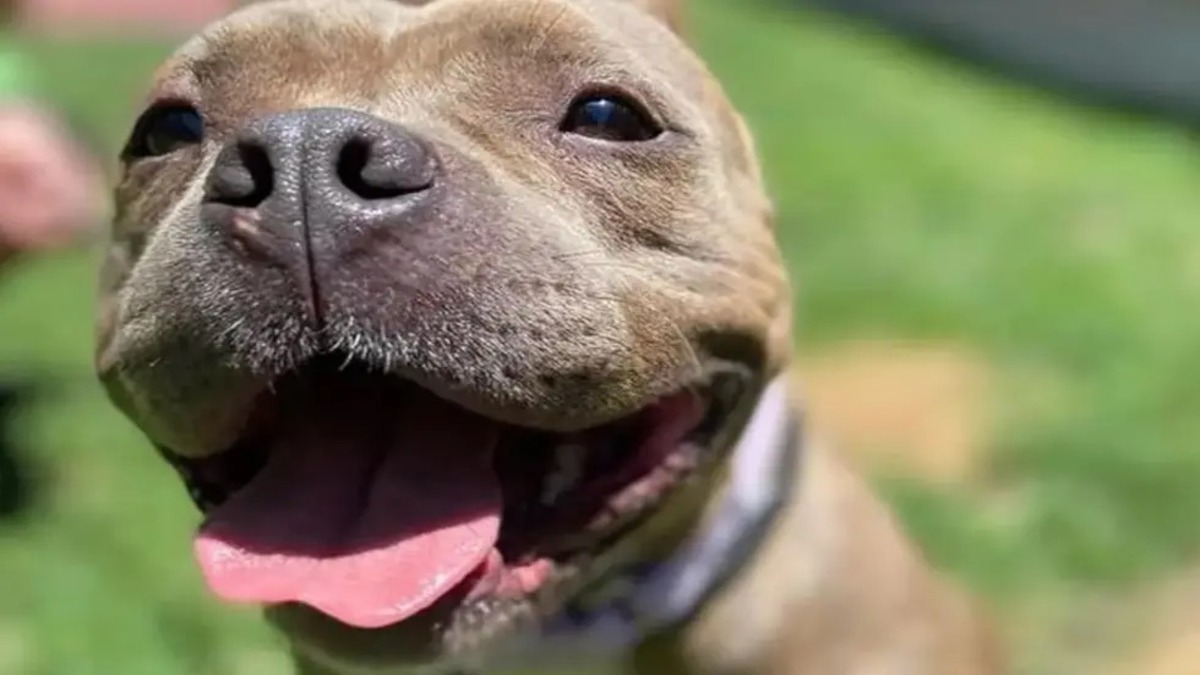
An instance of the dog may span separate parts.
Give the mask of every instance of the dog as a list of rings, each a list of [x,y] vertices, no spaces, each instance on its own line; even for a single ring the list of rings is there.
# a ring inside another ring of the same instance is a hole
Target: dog
[[[785,384],[791,349],[791,294],[750,134],[711,74],[683,41],[679,3],[629,0],[277,0],[249,5],[203,31],[164,63],[124,149],[114,225],[100,280],[96,369],[112,400],[176,469],[203,516],[192,551],[212,592],[230,602],[262,605],[305,675],[584,671],[790,675],[983,675],[1001,672],[1002,659],[989,625],[965,594],[933,573],[884,508],[802,423],[802,402]]]

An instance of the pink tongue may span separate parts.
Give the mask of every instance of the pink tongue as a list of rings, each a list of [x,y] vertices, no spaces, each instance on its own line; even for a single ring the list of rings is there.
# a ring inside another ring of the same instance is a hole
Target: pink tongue
[[[211,512],[195,539],[194,552],[212,592],[229,601],[259,603],[303,602],[348,625],[373,629],[402,621],[431,605],[482,566],[498,538],[502,499],[490,462],[498,430],[485,420],[423,392],[407,398],[397,411],[394,396],[323,396],[319,406],[301,406],[309,417],[284,420],[265,469],[229,501]]]

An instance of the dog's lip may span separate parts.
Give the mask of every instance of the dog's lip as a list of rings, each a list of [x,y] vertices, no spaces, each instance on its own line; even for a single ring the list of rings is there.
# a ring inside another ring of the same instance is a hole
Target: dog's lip
[[[366,366],[377,376],[410,382],[469,412],[507,427],[537,433],[565,435],[583,433],[629,420],[651,408],[672,394],[687,391],[703,395],[707,414],[693,434],[698,437],[713,437],[725,419],[738,404],[754,379],[754,370],[738,362],[719,360],[700,368],[692,375],[681,378],[677,385],[663,384],[655,391],[648,391],[628,410],[592,420],[563,419],[560,423],[541,426],[515,424],[480,405],[471,397],[446,394],[446,388],[428,382],[426,378],[411,377],[406,374],[378,371],[371,365]],[[246,438],[267,434],[275,421],[277,410],[269,403],[275,393],[277,380],[285,375],[277,377],[259,377],[254,393],[247,397],[256,402],[243,413],[236,442],[232,446],[205,450],[193,449],[183,452],[162,444],[154,444],[160,456],[174,467],[188,486],[194,501],[200,501],[192,488],[198,481],[197,469],[209,463],[231,457],[232,453]],[[340,363],[343,368],[358,361],[339,355],[325,355],[314,358],[324,363]],[[197,503],[203,512],[206,505]]]
[[[733,392],[740,392],[743,388],[727,386],[739,380],[712,376],[702,384],[690,384],[669,395],[659,396],[637,410],[614,421],[597,425],[576,433],[561,433],[549,430],[509,425],[483,415],[478,416],[506,428],[507,446],[496,453],[502,459],[516,455],[523,449],[519,441],[529,441],[535,437],[557,439],[560,444],[585,446],[586,452],[594,452],[597,445],[586,438],[623,433],[627,436],[647,433],[634,428],[637,424],[661,410],[666,402],[690,398],[703,413],[700,420],[690,425],[678,450],[699,451],[715,432],[734,404]],[[234,483],[235,489],[251,480],[264,460],[262,439],[270,435],[278,413],[274,405],[257,405],[247,417],[247,422],[238,442],[229,449],[200,457],[184,456],[159,445],[159,452],[180,474],[198,508],[206,512],[228,499],[232,493],[219,483]],[[625,467],[626,475],[610,476],[606,485],[592,485],[588,493],[572,498],[576,502],[598,499],[606,495],[616,497],[620,487],[637,479],[629,471],[646,473],[656,468],[679,474],[687,470],[695,457],[682,452],[674,452],[660,462]],[[619,514],[611,509],[598,508],[595,517],[584,523],[574,523],[575,529],[596,530],[614,522]],[[559,524],[559,529],[570,529],[571,523]]]

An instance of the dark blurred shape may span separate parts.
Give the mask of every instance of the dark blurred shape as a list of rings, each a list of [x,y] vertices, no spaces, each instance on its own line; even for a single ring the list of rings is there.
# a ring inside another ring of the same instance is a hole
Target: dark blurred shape
[[[1200,123],[1200,2],[1185,0],[788,0],[869,19],[905,36],[973,62],[1002,70],[1004,74],[1095,103],[1167,117],[1194,126]]]
[[[34,395],[33,387],[24,384],[0,383],[0,525],[27,515],[34,500],[37,483],[37,471],[28,458],[24,456],[18,440],[13,433],[13,420],[20,407],[30,402]]]

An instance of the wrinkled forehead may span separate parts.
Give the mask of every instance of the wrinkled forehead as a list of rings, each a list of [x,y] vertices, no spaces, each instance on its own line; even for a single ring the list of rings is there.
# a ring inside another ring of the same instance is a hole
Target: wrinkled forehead
[[[182,48],[159,72],[153,97],[199,100],[203,107],[233,117],[300,107],[335,105],[371,108],[379,112],[418,114],[432,106],[444,112],[446,106],[511,106],[523,112],[535,107],[533,99],[590,86],[619,86],[644,99],[686,115],[687,102],[702,97],[701,65],[664,25],[619,0],[437,0],[427,3],[405,3],[392,0],[278,0],[247,8],[214,25]]]

